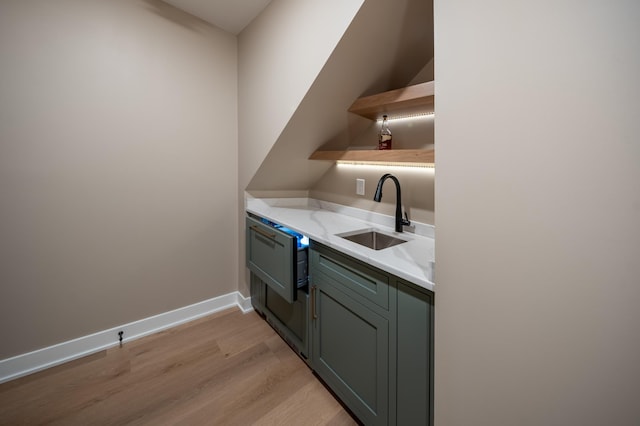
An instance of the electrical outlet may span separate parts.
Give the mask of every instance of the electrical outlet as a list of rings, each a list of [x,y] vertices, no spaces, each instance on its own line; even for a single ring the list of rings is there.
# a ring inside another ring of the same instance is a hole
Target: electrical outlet
[[[365,193],[365,180],[363,179],[357,178],[356,181],[356,194],[359,195],[364,195]]]

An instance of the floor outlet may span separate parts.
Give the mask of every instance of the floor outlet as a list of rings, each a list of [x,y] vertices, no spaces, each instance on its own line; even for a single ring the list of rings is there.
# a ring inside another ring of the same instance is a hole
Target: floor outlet
[[[363,179],[358,179],[360,178],[356,179],[356,194],[359,195],[364,195],[365,193],[365,180]]]

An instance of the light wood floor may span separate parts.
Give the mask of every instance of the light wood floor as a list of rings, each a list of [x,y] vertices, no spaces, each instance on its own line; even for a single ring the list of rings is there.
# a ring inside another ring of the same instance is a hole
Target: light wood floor
[[[39,424],[64,425],[356,425],[355,421],[305,365],[256,312],[243,314],[237,309],[232,309],[162,332],[41,372],[0,385],[0,425],[26,425]]]

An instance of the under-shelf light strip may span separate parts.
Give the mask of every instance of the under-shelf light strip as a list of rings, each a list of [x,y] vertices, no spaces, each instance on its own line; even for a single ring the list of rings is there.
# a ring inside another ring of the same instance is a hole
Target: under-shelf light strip
[[[434,111],[429,113],[413,114],[409,115],[399,116],[392,116],[388,117],[388,122],[404,120],[422,119],[431,118],[435,116],[435,115]],[[383,119],[381,118],[377,120],[378,123],[382,123]]]
[[[423,163],[401,162],[387,162],[365,161],[357,161],[337,160],[336,163],[340,165],[365,166],[386,166],[401,167],[424,168],[435,168],[435,165],[432,163]]]

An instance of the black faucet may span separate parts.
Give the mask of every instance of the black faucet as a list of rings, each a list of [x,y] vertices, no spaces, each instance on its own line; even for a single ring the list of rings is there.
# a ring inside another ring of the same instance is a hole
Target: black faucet
[[[401,196],[401,191],[400,184],[397,178],[391,174],[387,173],[382,176],[378,182],[376,191],[373,200],[380,203],[382,196],[382,186],[386,179],[390,178],[394,181],[396,188],[396,201],[395,224],[395,232],[403,232],[403,225],[411,225],[405,211],[405,218],[402,217]]]

